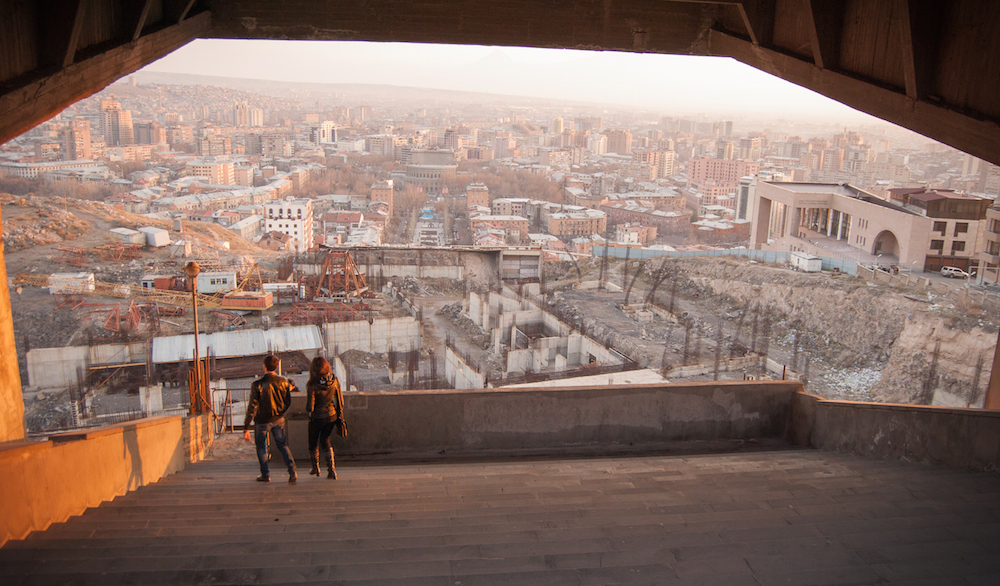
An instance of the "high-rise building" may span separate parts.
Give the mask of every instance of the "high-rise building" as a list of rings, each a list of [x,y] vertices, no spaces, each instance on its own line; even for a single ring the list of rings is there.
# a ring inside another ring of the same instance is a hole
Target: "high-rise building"
[[[605,133],[607,137],[607,152],[625,155],[631,155],[631,150],[632,136],[630,131],[626,130],[610,130]]]
[[[125,146],[134,144],[134,133],[130,110],[122,110],[119,101],[111,99],[101,101],[102,119],[102,132],[107,146]]]
[[[249,112],[249,126],[254,127],[260,127],[264,126],[264,121],[263,110],[259,108],[251,108]]]
[[[562,116],[558,116],[553,119],[550,130],[550,133],[554,134],[558,134],[564,132],[564,120]]]
[[[86,120],[74,120],[64,132],[64,159],[71,160],[89,159],[92,158],[90,132],[90,123]]]
[[[741,138],[739,142],[739,146],[736,154],[737,158],[742,159],[757,160],[761,159],[761,139],[758,137],[752,137],[750,138]]]
[[[247,101],[235,101],[234,110],[234,121],[233,125],[237,127],[246,127],[250,126],[249,107]]]
[[[310,141],[316,144],[337,142],[338,138],[337,133],[337,126],[335,121],[324,121],[317,126],[312,127],[310,133],[311,131]]]
[[[732,160],[735,154],[734,143],[730,141],[721,140],[716,142],[716,149],[715,158],[719,159]]]
[[[223,136],[210,136],[208,137],[200,138],[197,144],[199,156],[227,156],[232,154],[231,138]]]
[[[264,157],[280,157],[289,156],[293,153],[294,145],[292,141],[287,140],[286,135],[280,133],[264,134],[262,138],[261,152]]]
[[[135,144],[158,144],[162,142],[166,143],[166,134],[161,126],[153,122],[142,122],[133,124]]]

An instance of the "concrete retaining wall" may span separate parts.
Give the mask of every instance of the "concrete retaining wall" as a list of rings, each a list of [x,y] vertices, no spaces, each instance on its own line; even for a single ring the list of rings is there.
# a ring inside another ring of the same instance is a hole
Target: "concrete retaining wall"
[[[141,342],[129,344],[109,344],[90,347],[82,346],[31,349],[27,352],[26,359],[29,382],[28,386],[44,390],[49,389],[63,389],[78,383],[78,368],[85,368],[90,365],[146,363],[146,344]]]
[[[801,394],[794,398],[789,440],[796,444],[823,449],[852,453],[875,458],[901,459],[978,470],[996,470],[1000,465],[1000,411],[975,409],[836,401],[829,401],[813,395]]]
[[[386,278],[406,277],[423,278],[447,278],[456,280],[460,280],[464,278],[464,270],[462,266],[453,266],[431,265],[418,266],[414,265],[380,265],[372,267],[373,276],[380,276]],[[367,268],[362,266],[360,272],[364,272]]]
[[[48,441],[6,443],[0,446],[0,508],[0,545],[11,539],[23,539],[30,531],[46,529],[49,525],[83,513],[87,509],[180,470],[188,463],[202,459],[214,436],[208,417],[185,418],[173,416],[152,418],[95,429],[52,436]]]
[[[351,436],[334,444],[337,453],[348,455],[391,454],[395,456],[515,451],[531,449],[555,453],[574,447],[601,449],[667,442],[785,437],[792,397],[802,386],[794,382],[745,383],[744,382],[635,385],[535,389],[513,388],[466,390],[367,392],[344,395]],[[296,458],[307,458],[305,396],[294,396],[289,421],[289,440]]]
[[[420,324],[411,316],[401,318],[387,318],[375,319],[371,325],[366,321],[357,321],[330,323],[322,325],[326,347],[331,351],[335,348],[339,354],[349,350],[358,350],[371,353],[384,353],[391,350],[408,351],[413,347],[419,348],[421,340],[420,333]]]
[[[462,358],[450,348],[446,348],[445,367],[445,372],[446,380],[454,389],[481,389],[485,387],[485,376],[466,363]]]

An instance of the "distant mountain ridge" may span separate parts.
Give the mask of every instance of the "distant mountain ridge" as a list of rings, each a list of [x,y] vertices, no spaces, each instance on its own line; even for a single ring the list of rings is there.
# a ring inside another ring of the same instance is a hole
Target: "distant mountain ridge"
[[[397,86],[389,84],[340,84],[309,82],[295,82],[163,72],[141,71],[133,74],[139,83],[152,83],[166,85],[201,85],[227,88],[264,93],[281,97],[293,97],[301,99],[304,92],[322,95],[339,94],[357,99],[374,97],[434,101],[449,101],[489,103],[499,103],[516,106],[526,106],[544,103],[548,105],[559,104],[596,105],[585,101],[556,100],[545,98],[443,89]]]

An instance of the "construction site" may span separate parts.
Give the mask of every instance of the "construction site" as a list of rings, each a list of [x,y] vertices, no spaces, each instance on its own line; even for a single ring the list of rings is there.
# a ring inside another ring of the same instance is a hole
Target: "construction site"
[[[153,413],[185,412],[191,400],[187,386],[194,354],[191,282],[183,270],[188,262],[198,263],[199,352],[206,361],[213,409],[239,420],[240,404],[265,354],[276,353],[283,358],[283,370],[304,389],[309,360],[318,355],[330,358],[347,391],[484,388],[528,383],[572,385],[571,379],[638,382],[797,378],[812,392],[829,398],[953,406],[982,405],[989,374],[989,355],[997,334],[997,296],[960,289],[936,288],[915,277],[883,283],[878,276],[796,272],[783,265],[725,256],[662,257],[639,261],[598,257],[572,262],[542,262],[540,251],[529,249],[393,248],[325,249],[295,257],[266,252],[233,238],[226,250],[213,235],[186,238],[195,244],[186,259],[169,249],[109,242],[108,226],[124,223],[115,211],[81,201],[73,216],[91,227],[77,238],[7,252],[15,330],[29,428],[35,433],[123,420]],[[39,216],[37,232],[59,216]]]

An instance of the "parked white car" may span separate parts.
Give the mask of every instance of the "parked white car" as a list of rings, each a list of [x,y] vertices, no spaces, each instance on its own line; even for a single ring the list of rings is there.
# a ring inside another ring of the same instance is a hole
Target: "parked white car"
[[[956,267],[942,267],[941,274],[946,277],[953,278],[968,278],[970,274]]]

